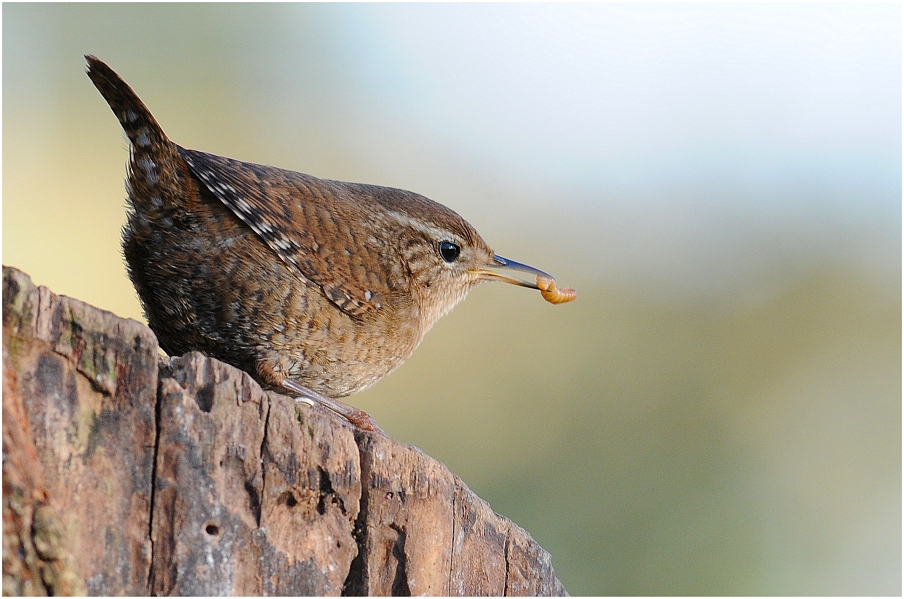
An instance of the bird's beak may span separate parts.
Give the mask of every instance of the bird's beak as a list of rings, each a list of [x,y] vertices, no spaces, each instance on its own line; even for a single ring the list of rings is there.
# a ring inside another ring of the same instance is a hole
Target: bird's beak
[[[500,272],[496,269],[508,269],[526,272],[548,278],[553,280],[552,276],[536,268],[496,255],[493,256],[494,263],[485,268],[475,269],[469,272],[477,275],[484,280],[492,280],[501,281],[515,285],[533,289],[540,289],[536,283],[522,280]]]

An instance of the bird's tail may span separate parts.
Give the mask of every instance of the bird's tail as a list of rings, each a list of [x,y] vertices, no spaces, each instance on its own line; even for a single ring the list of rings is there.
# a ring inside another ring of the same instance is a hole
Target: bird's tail
[[[130,141],[131,155],[129,170],[129,200],[137,211],[148,215],[165,207],[173,207],[182,203],[181,184],[177,175],[181,161],[176,149],[145,105],[128,85],[106,64],[94,56],[86,55],[87,74],[113,111]]]

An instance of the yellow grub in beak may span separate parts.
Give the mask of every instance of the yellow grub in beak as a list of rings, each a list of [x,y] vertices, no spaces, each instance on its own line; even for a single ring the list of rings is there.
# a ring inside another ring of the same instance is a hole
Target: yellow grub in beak
[[[568,302],[574,300],[577,294],[576,290],[571,288],[557,288],[554,278],[550,275],[538,269],[494,254],[494,263],[485,268],[477,269],[470,271],[486,280],[496,280],[519,286],[540,290],[543,297],[546,301],[555,304]],[[530,273],[536,275],[536,282],[525,281],[505,274],[495,269],[504,269],[506,268]]]

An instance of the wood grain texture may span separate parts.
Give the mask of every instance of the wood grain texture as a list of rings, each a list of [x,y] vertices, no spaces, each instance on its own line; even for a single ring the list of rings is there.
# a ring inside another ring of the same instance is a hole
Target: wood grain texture
[[[153,466],[157,372],[157,341],[146,327],[66,297],[57,297],[44,287],[35,287],[23,272],[3,268],[3,315],[4,371],[16,376],[16,395],[21,402],[30,437],[33,442],[49,504],[61,524],[61,551],[72,556],[74,567],[89,594],[131,595],[146,592],[151,552],[148,524]],[[18,444],[9,452],[26,450]]]
[[[445,467],[417,449],[377,433],[357,431],[344,419],[261,388],[248,374],[196,352],[169,359],[159,358],[155,336],[144,326],[35,286],[23,272],[3,267],[4,420],[4,508],[3,589],[6,594],[179,595],[565,595],[548,556],[525,531],[494,512]]]

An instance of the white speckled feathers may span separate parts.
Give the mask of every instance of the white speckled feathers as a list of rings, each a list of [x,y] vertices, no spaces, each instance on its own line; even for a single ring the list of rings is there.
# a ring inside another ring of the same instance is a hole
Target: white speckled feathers
[[[330,194],[330,182],[292,171],[244,162],[175,146],[193,173],[208,190],[260,236],[277,255],[309,281],[321,287],[325,296],[344,312],[355,318],[364,318],[382,309],[393,290],[388,285],[388,281],[401,279],[374,266],[383,264],[380,254],[394,249],[385,245],[386,240],[374,238],[366,233],[374,229],[357,203],[343,200],[348,194],[347,188],[341,193]],[[345,247],[339,247],[327,241],[341,239]]]

